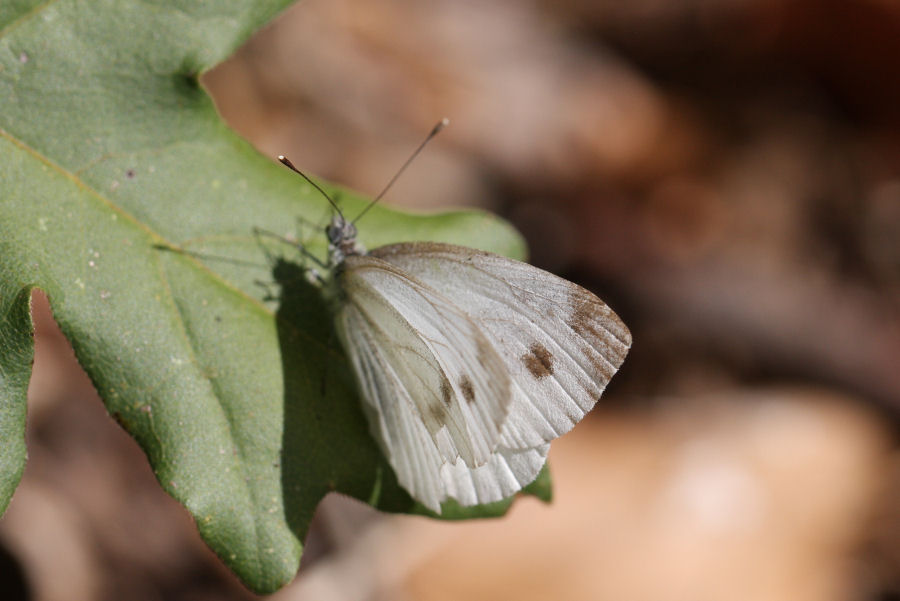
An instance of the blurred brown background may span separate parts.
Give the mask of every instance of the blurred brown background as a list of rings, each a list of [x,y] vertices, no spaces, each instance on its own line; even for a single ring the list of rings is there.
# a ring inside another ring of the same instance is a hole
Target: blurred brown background
[[[377,513],[347,499],[331,498],[320,508],[298,579],[275,600],[724,600],[890,600],[900,598],[900,459],[896,427],[900,394],[900,6],[889,0],[634,0],[491,1],[310,0],[298,4],[203,80],[225,118],[266,155],[286,154],[303,169],[368,193],[377,193],[435,121],[447,115],[452,123],[391,190],[390,201],[413,209],[480,206],[509,218],[528,238],[534,263],[577,281],[606,299],[634,331],[634,349],[597,410],[553,447],[554,504],[521,499],[505,520],[450,524]],[[2,599],[71,600],[253,599],[206,550],[185,512],[159,490],[139,450],[108,418],[41,301],[37,299],[37,354],[29,417],[30,464],[0,530]]]

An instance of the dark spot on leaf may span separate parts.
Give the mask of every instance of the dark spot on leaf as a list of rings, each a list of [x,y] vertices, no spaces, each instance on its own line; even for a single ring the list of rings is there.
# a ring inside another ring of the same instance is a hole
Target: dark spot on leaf
[[[174,74],[176,81],[180,87],[188,89],[194,89],[199,88],[199,80],[198,71],[194,68],[188,67],[186,66],[182,71]]]
[[[131,179],[135,177],[135,172],[133,169],[129,169],[125,171],[126,178]]]
[[[528,371],[537,379],[541,379],[549,375],[553,374],[552,355],[544,346],[537,342],[533,342],[528,353],[520,357]]]
[[[471,404],[475,401],[475,392],[471,381],[467,375],[463,374],[460,379],[459,385],[462,391],[464,397],[467,402]]]

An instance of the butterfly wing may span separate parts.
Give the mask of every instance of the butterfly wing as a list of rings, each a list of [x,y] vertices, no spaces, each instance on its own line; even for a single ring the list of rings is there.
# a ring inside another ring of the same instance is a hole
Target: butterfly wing
[[[371,324],[351,305],[341,320],[349,356],[356,371],[368,419],[402,486],[416,499],[437,513],[441,512],[441,503],[451,496],[464,506],[493,502],[509,497],[534,480],[546,460],[549,444],[522,450],[498,449],[480,466],[470,467],[459,457],[449,461],[416,409],[414,401],[393,368],[384,346],[375,340]]]
[[[460,460],[454,463],[446,462],[441,466],[441,479],[447,495],[454,498],[463,506],[467,506],[498,501],[511,496],[535,480],[546,460],[550,445],[548,443],[535,448],[513,449],[498,446],[488,463],[474,468],[467,466]]]
[[[336,276],[340,296],[336,316],[337,331],[355,369],[372,427],[402,486],[435,511],[453,486],[463,489],[453,474],[442,473],[444,464],[458,466],[456,471],[487,466],[493,461],[510,400],[510,381],[503,361],[479,327],[463,311],[436,290],[381,259],[364,255],[348,257]]]
[[[570,430],[596,403],[608,382],[623,361],[631,343],[630,332],[613,311],[592,293],[564,279],[524,263],[474,249],[438,243],[402,243],[374,249],[370,254],[393,264],[441,293],[468,315],[488,337],[502,359],[511,378],[511,402],[499,445],[509,450],[537,448]]]

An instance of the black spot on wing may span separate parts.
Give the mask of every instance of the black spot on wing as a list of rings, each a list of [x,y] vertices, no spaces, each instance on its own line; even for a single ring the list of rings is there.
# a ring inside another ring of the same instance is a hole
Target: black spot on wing
[[[441,397],[444,404],[449,407],[452,403],[452,391],[451,386],[448,380],[444,379],[441,383]]]
[[[544,346],[537,342],[533,342],[528,352],[521,357],[521,359],[526,368],[536,379],[541,379],[553,374],[553,356]]]
[[[577,295],[573,295],[571,299],[572,307],[572,311],[567,323],[576,333],[584,337],[588,337],[595,338],[598,334],[598,328],[606,317],[608,311],[603,303],[597,302],[592,302],[588,299],[583,298]]]
[[[471,381],[467,375],[463,374],[460,378],[459,385],[465,399],[469,404],[473,403],[475,400],[475,393],[474,388]]]
[[[583,294],[572,294],[569,300],[571,312],[566,322],[576,334],[590,340],[603,339],[611,339],[610,343],[619,348],[619,352],[623,358],[631,343],[631,337],[627,328],[608,306],[588,292],[582,290]]]
[[[592,345],[583,348],[582,353],[604,382],[609,381],[624,358],[630,344],[630,334],[615,314],[601,301],[586,292],[585,294],[572,294],[570,298],[571,312],[566,322],[578,336],[580,336]]]
[[[439,427],[445,425],[447,422],[448,415],[446,409],[442,405],[438,404],[429,404],[427,408],[430,416]]]

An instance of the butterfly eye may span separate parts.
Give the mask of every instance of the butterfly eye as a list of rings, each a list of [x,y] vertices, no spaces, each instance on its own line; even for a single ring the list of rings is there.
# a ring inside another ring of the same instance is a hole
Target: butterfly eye
[[[357,231],[353,224],[340,218],[336,218],[333,222],[326,227],[326,235],[330,244],[336,246],[346,241],[356,239]]]
[[[335,245],[339,243],[342,236],[340,227],[334,224],[332,224],[326,227],[326,235],[330,244]]]

